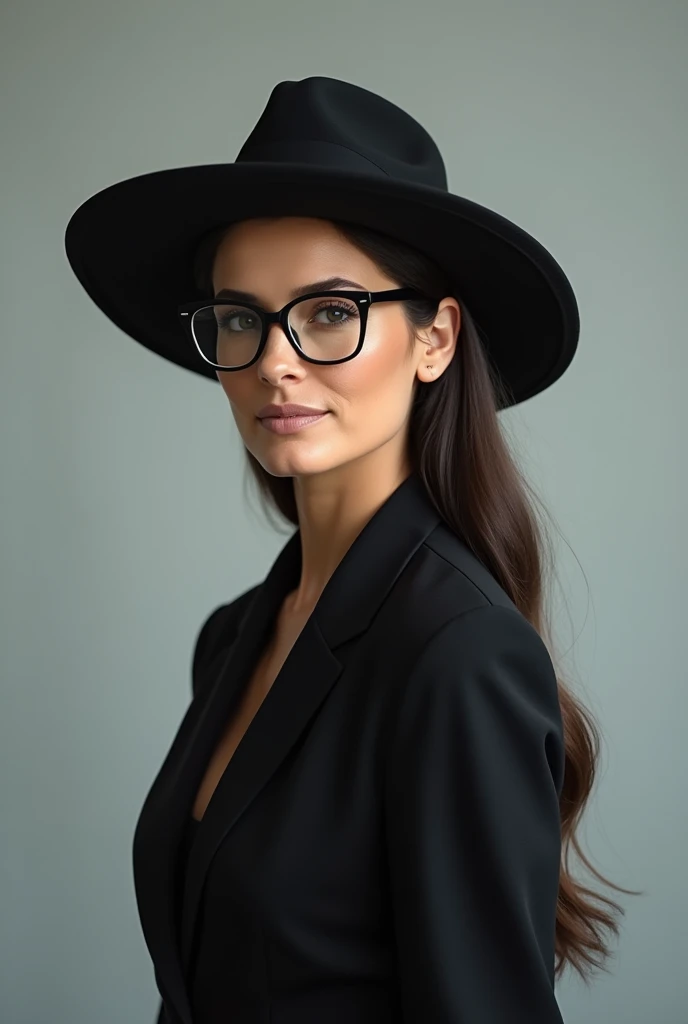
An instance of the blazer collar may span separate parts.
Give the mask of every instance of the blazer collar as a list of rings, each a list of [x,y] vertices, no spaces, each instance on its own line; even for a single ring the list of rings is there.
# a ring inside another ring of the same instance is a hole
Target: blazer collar
[[[301,541],[298,529],[282,549],[243,616],[236,638],[218,665],[216,677],[190,706],[146,801],[150,803],[144,840],[135,851],[138,903],[143,931],[156,967],[157,978],[183,1024],[192,1024],[185,981],[204,881],[214,852],[286,757],[344,670],[335,653],[338,647],[365,631],[408,561],[441,520],[419,477],[414,472],[394,491],[363,528],[335,570],[278,675],[237,748],[208,805],[189,855],[182,904],[181,945],[178,949],[174,927],[174,857],[202,775],[267,641],[285,596],[299,585],[301,562]]]

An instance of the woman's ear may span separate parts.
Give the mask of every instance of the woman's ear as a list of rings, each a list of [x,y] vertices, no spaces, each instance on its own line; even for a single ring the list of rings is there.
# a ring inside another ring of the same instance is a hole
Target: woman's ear
[[[417,375],[420,380],[426,382],[438,379],[454,357],[461,323],[461,314],[457,300],[451,296],[441,300],[433,323],[420,334],[421,351],[417,368]]]

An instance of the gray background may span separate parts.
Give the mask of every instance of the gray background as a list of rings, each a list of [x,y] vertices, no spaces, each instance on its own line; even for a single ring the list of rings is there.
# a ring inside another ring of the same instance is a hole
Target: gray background
[[[587,989],[571,975],[556,990],[566,1022],[685,1023],[686,898],[685,729],[685,545],[686,346],[686,4],[677,2],[440,2],[254,3],[27,0],[4,7],[1,32],[2,266],[1,276],[2,606],[0,1016],[6,1024],[149,1024],[159,1001],[135,906],[131,866],[132,833],[141,804],[190,699],[190,656],[197,629],[210,610],[260,580],[287,537],[273,531],[244,487],[242,447],[221,388],[176,368],[129,340],[92,305],[72,274],[63,251],[63,231],[73,210],[91,194],[122,178],[166,167],[233,160],[278,81],[323,73],[378,91],[416,116],[434,136],[445,157],[451,190],[496,209],[540,238],[568,272],[581,306],[580,351],[561,382],[503,417],[526,468],[559,526],[556,613],[565,673],[597,717],[604,736],[599,782],[581,837],[598,870],[646,896],[620,897],[627,910],[611,969]]]

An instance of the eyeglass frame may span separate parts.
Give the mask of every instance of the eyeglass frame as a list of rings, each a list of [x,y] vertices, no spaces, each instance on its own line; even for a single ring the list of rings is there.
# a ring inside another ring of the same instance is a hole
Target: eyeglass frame
[[[335,365],[354,359],[361,350],[365,339],[369,307],[372,303],[410,299],[428,299],[426,295],[413,288],[397,288],[373,292],[357,290],[328,290],[311,292],[294,298],[278,311],[271,312],[256,304],[223,297],[216,299],[202,299],[179,305],[177,311],[184,330],[190,334],[194,345],[205,362],[222,372],[232,372],[245,369],[257,362],[266,346],[270,327],[279,322],[285,335],[299,357],[308,362],[320,365]],[[346,357],[333,360],[322,360],[306,355],[292,334],[288,314],[291,308],[304,300],[330,296],[339,296],[353,301],[357,306],[360,322],[360,337],[355,351]],[[240,306],[257,314],[261,319],[262,331],[255,355],[249,362],[233,367],[225,367],[208,359],[201,350],[196,340],[192,325],[193,314],[203,308],[219,304]]]

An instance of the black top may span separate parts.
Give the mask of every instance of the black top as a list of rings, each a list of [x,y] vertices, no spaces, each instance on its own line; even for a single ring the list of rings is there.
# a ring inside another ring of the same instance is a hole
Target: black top
[[[201,821],[189,814],[182,835],[179,846],[175,892],[177,921],[177,935],[180,936],[181,930],[181,913],[186,871],[189,855],[198,829]]]
[[[183,875],[188,858],[197,830],[200,825],[200,820],[196,819],[191,815],[189,815],[186,822],[180,846],[180,869]]]

